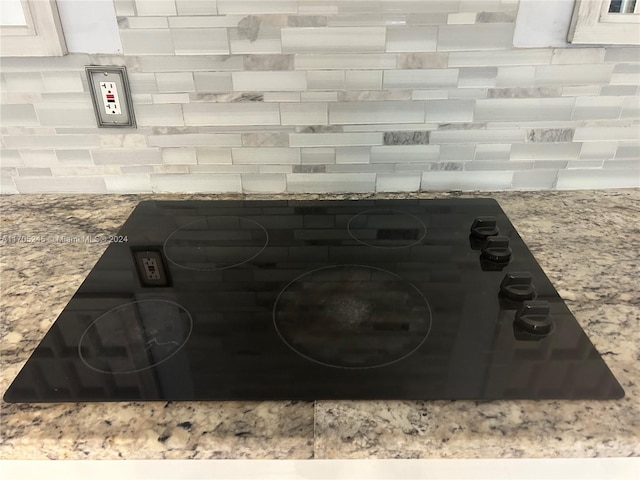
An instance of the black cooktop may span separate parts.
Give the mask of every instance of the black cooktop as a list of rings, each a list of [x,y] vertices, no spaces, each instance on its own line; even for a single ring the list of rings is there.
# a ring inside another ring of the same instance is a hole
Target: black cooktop
[[[492,199],[450,199],[446,200],[273,201],[145,201],[138,205],[4,395],[7,402],[125,401],[146,400],[389,399],[614,399],[625,394],[498,204]]]

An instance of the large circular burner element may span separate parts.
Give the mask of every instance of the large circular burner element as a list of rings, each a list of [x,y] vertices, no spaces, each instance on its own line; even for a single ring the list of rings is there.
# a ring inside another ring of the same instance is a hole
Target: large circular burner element
[[[371,247],[396,249],[409,247],[420,243],[426,236],[426,225],[418,217],[406,212],[390,209],[374,209],[361,212],[350,219],[347,226],[348,231],[352,238],[360,243]]]
[[[132,302],[116,307],[97,318],[83,333],[78,344],[78,352],[81,360],[89,368],[100,373],[113,374],[124,374],[138,372],[152,368],[170,359],[187,343],[193,328],[193,321],[188,311],[178,304],[167,300],[150,299]]]
[[[245,218],[234,216],[211,216],[189,223],[175,230],[166,240],[164,244],[164,251],[167,258],[171,263],[183,268],[206,271],[219,270],[235,267],[251,260],[258,256],[266,247],[268,243],[268,234],[265,228],[255,221]]]
[[[306,273],[291,281],[281,292],[276,300],[273,313],[276,330],[287,345],[297,353],[311,360],[327,366],[345,368],[368,368],[384,366],[399,361],[417,350],[426,339],[431,328],[431,312],[427,301],[418,289],[395,274],[379,268],[359,265],[340,265],[320,268]]]

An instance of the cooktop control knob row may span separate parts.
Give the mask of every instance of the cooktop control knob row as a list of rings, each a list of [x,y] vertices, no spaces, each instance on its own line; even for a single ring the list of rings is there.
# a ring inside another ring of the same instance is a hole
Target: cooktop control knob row
[[[496,218],[492,216],[484,216],[478,217],[473,221],[471,228],[471,235],[477,238],[484,239],[488,237],[498,235],[499,233],[499,229],[497,226]]]
[[[517,313],[515,319],[515,324],[524,331],[530,334],[538,335],[542,336],[547,335],[551,332],[553,325],[549,303],[545,301],[525,301],[520,309]]]
[[[528,272],[511,272],[506,274],[501,283],[500,288],[500,296],[518,302],[535,299],[535,289],[532,282],[532,275]]]
[[[505,264],[510,261],[512,252],[509,246],[509,237],[496,235],[498,236],[488,236],[481,250],[481,258],[486,261],[499,264]]]

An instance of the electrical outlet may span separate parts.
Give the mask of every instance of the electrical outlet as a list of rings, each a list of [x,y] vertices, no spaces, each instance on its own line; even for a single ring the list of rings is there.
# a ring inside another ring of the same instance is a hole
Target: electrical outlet
[[[170,286],[170,280],[162,254],[161,249],[153,247],[147,248],[134,248],[133,255],[135,261],[136,267],[141,284],[146,287],[165,287]]]
[[[87,66],[85,68],[88,78],[89,88],[92,98],[98,127],[136,127],[135,122],[132,99],[128,83],[126,68],[121,66]]]
[[[117,89],[115,82],[100,82],[100,91],[104,106],[106,115],[119,115],[122,113],[121,110],[119,97]]]

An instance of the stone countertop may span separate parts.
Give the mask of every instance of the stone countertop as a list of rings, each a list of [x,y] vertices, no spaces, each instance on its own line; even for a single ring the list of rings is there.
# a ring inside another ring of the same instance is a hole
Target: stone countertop
[[[626,392],[624,399],[612,401],[398,401],[77,403],[65,404],[0,404],[0,459],[99,459],[276,458],[280,459],[337,458],[486,458],[640,456],[640,291],[637,284],[640,267],[640,189],[567,192],[523,192],[378,195],[374,198],[492,197],[497,199]],[[6,241],[13,235],[83,236],[115,233],[139,201],[147,199],[228,198],[272,199],[277,198],[373,198],[366,195],[252,196],[188,195],[20,195],[0,197],[0,306],[0,390],[2,394],[105,249],[107,244],[83,243]]]

